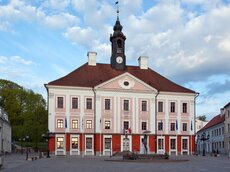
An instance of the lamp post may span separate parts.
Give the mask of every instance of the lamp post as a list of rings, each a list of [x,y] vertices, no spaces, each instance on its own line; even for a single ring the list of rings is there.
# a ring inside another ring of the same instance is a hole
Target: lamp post
[[[197,134],[196,147],[196,155],[200,154],[200,148],[199,150],[200,145],[199,140],[200,140],[200,136],[198,135]]]
[[[205,156],[205,141],[208,140],[209,140],[209,133],[206,137],[206,135],[204,131],[203,134],[201,136],[200,140],[203,141],[203,156]]]
[[[44,134],[42,134],[42,136],[45,140],[46,138],[47,144],[47,158],[50,158],[49,145],[49,140],[51,132],[49,132],[49,130]]]
[[[28,145],[26,145],[26,160],[28,160]],[[29,136],[27,135],[22,139],[25,141],[27,141],[29,138]]]

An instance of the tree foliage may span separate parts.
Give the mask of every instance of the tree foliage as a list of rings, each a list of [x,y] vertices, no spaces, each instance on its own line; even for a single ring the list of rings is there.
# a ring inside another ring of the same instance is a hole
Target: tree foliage
[[[41,135],[47,131],[48,116],[47,114],[46,103],[42,96],[42,95],[35,93],[31,90],[27,90],[15,83],[10,81],[0,79],[0,107],[4,109],[8,114],[9,120],[11,124],[12,128],[12,140],[18,141],[18,139],[27,135],[30,137],[30,141],[34,142],[34,146],[37,148],[38,141],[42,140]]]
[[[206,120],[206,116],[204,115],[196,117],[200,120],[205,122]]]

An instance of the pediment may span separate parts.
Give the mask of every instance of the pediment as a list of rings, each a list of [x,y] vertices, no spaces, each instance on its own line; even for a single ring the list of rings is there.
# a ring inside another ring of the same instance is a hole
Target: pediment
[[[141,80],[130,74],[130,73],[127,72],[123,74],[116,77],[101,84],[95,87],[96,89],[113,90],[119,90],[130,91],[147,92],[154,92],[158,91],[154,88],[150,86]]]

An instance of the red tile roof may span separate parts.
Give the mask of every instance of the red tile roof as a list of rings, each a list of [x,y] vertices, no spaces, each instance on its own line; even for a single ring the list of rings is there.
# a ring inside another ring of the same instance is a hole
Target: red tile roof
[[[214,117],[200,130],[198,131],[201,132],[204,130],[214,126],[223,122],[224,122],[225,118],[225,116],[220,114]]]
[[[102,83],[120,75],[126,72],[127,72],[141,80],[152,87],[158,90],[159,91],[174,92],[189,93],[196,93],[195,91],[188,89],[177,84],[171,81],[149,68],[146,70],[142,69],[141,70],[139,66],[129,66],[124,70],[116,70],[112,68],[110,64],[99,64],[98,62],[96,66],[91,66],[86,63],[78,68],[67,75],[61,78],[51,82],[47,85],[66,86],[87,87],[94,87]]]

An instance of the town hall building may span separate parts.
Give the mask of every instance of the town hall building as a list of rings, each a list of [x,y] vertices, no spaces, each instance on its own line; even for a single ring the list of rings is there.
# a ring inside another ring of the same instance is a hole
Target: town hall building
[[[96,62],[97,52],[88,52],[88,62],[78,68],[67,75],[54,81],[45,84],[48,94],[48,128],[50,132],[49,145],[49,150],[56,155],[112,155],[124,151],[130,151],[140,153],[155,153],[184,154],[190,154],[194,152],[195,146],[195,114],[196,98],[198,94],[194,91],[181,86],[173,82],[154,71],[148,65],[148,57],[142,55],[138,59],[139,66],[130,66],[126,64],[125,45],[126,38],[122,31],[122,27],[118,16],[116,22],[113,28],[114,32],[110,35],[111,46],[111,50],[110,64],[102,64]]]

